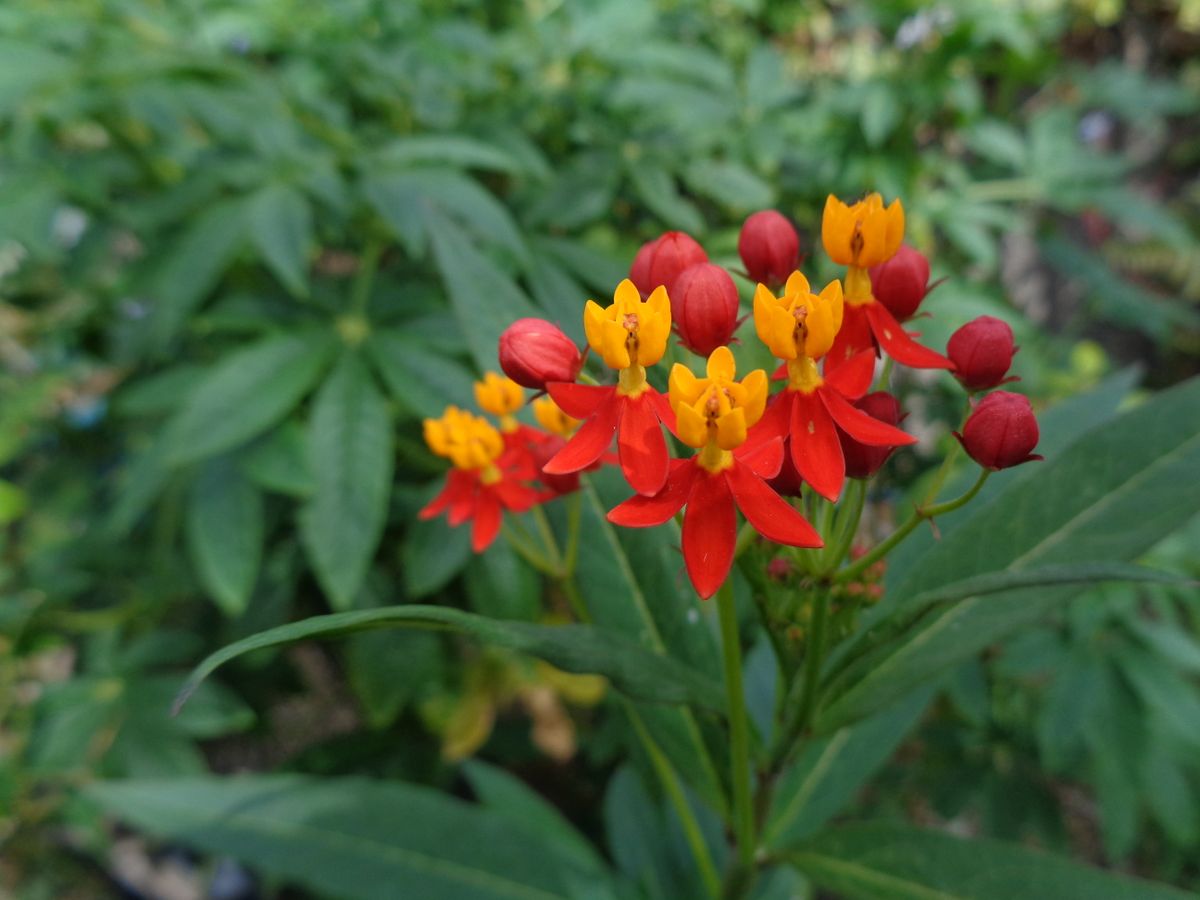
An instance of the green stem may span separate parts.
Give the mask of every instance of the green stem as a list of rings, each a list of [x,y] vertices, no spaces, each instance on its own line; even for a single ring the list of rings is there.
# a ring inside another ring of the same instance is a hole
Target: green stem
[[[361,257],[358,270],[351,289],[350,304],[351,310],[354,315],[360,317],[364,316],[369,302],[371,290],[384,247],[383,240],[373,239],[367,245]]]
[[[886,356],[880,376],[875,388],[876,391],[884,391],[889,389],[890,378],[894,363],[891,356]]]
[[[550,577],[557,577],[559,573],[554,563],[532,546],[527,537],[522,536],[522,532],[511,522],[506,521],[502,526],[502,532],[512,549],[538,571]]]
[[[749,726],[742,677],[741,653],[733,591],[732,579],[727,578],[717,593],[717,599],[729,709],[731,753],[731,775],[734,804],[734,828],[740,860],[747,866],[752,863],[755,849],[753,814],[751,798],[749,751]]]
[[[671,763],[653,739],[633,704],[625,700],[623,705],[637,735],[647,753],[668,798],[680,819],[686,840],[695,859],[705,886],[710,896],[716,897],[721,889],[720,880],[706,841]]]
[[[814,606],[812,622],[805,660],[804,685],[795,726],[796,735],[803,732],[808,726],[813,716],[818,698],[819,677],[824,654],[829,606],[829,591],[821,591],[813,599]],[[792,737],[784,741],[785,745],[792,743]]]
[[[581,527],[581,520],[583,496],[581,491],[576,491],[565,499],[567,513],[568,535],[566,551],[563,561],[562,573],[564,579],[573,578],[577,564]]]
[[[823,560],[823,571],[828,572],[835,570],[841,563],[852,545],[863,512],[867,490],[867,482],[863,479],[851,479],[846,494],[845,503],[837,521],[836,538],[832,546],[827,546]]]
[[[557,572],[561,578],[565,573],[564,560],[555,536],[542,507],[538,505],[533,507],[531,511],[535,523],[542,543],[548,556],[552,559]]]
[[[980,475],[974,485],[965,493],[959,497],[945,503],[915,508],[909,518],[886,539],[854,563],[836,574],[833,580],[840,583],[851,581],[876,562],[885,556],[900,543],[923,521],[954,511],[967,503],[977,495],[990,475],[992,470],[982,469]]]

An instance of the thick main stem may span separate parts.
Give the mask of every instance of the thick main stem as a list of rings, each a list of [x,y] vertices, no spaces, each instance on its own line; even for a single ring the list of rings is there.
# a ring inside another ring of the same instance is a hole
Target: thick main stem
[[[749,725],[742,676],[741,653],[732,583],[728,578],[717,593],[717,602],[722,640],[724,667],[728,698],[730,733],[731,777],[734,806],[734,828],[739,858],[744,865],[752,864],[755,848],[754,826],[751,793],[749,751]]]

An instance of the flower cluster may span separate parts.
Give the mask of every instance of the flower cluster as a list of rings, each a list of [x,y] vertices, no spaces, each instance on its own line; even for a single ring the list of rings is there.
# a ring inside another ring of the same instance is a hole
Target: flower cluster
[[[798,496],[803,485],[832,503],[840,498],[847,478],[866,479],[878,472],[894,449],[916,441],[900,427],[904,416],[884,377],[872,392],[879,356],[906,367],[950,370],[971,394],[1006,383],[1014,349],[1011,330],[1002,322],[984,316],[956,332],[944,355],[919,343],[901,324],[913,318],[931,288],[929,263],[920,252],[903,244],[905,217],[903,204],[872,194],[851,205],[829,196],[820,229],[824,250],[846,273],[817,290],[800,271],[800,236],[783,214],[768,209],[747,218],[737,243],[745,274],[756,283],[750,312],[756,336],[781,363],[770,378],[761,368],[739,377],[730,343],[744,318],[735,279],[686,234],[671,231],[642,246],[607,306],[589,299],[582,316],[589,351],[616,376],[602,384],[582,372],[586,356],[557,326],[540,319],[520,319],[499,340],[499,362],[507,378],[490,372],[476,387],[476,401],[499,425],[451,407],[442,419],[426,421],[426,438],[432,450],[454,463],[445,489],[420,514],[427,517],[446,511],[452,525],[473,521],[473,546],[486,547],[499,530],[501,510],[518,512],[578,487],[580,473],[615,461],[635,494],[608,512],[609,521],[629,528],[658,526],[682,513],[682,549],[689,579],[705,599],[725,582],[737,551],[739,514],[767,541],[802,548],[823,548],[826,539],[788,498]],[[1027,399],[999,390],[976,405],[956,437],[984,469],[1003,468],[1036,458],[1037,426]],[[672,332],[681,346],[706,359],[703,377],[677,361],[665,381],[647,375],[667,354]],[[521,386],[543,392],[532,405],[540,430],[516,419],[525,399]]]

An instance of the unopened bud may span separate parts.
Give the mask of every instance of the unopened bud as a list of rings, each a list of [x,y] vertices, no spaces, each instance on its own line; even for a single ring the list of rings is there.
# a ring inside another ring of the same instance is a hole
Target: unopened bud
[[[738,251],[749,277],[774,289],[784,284],[790,274],[798,268],[800,244],[796,230],[787,218],[775,210],[764,210],[753,214],[746,219],[739,234]]]
[[[869,269],[873,297],[887,308],[898,321],[902,322],[912,317],[929,291],[930,264],[921,252],[903,243],[894,255],[886,261]]]
[[[881,468],[896,447],[865,445],[851,438],[839,428],[838,433],[845,462],[846,476],[856,478],[869,478]],[[898,400],[890,393],[883,391],[868,394],[854,403],[856,407],[876,419],[896,427],[903,418]]]
[[[1006,391],[997,391],[986,396],[975,408],[965,423],[961,434],[955,434],[970,457],[983,467],[996,470],[1012,467],[1028,461],[1043,459],[1040,455],[1031,454],[1039,439],[1039,428],[1029,400],[1022,395]]]
[[[955,365],[954,375],[969,390],[982,390],[992,388],[1012,379],[1006,379],[1016,349],[1012,329],[1006,322],[991,316],[981,316],[962,326],[950,338],[947,345],[947,355]]]
[[[547,382],[574,382],[583,363],[583,356],[572,340],[556,326],[545,320],[534,318],[523,318],[517,320],[502,333],[499,340],[499,361],[502,369],[508,377],[522,386],[543,391]]]
[[[670,230],[654,240],[646,243],[638,250],[630,270],[630,278],[643,296],[647,296],[660,286],[665,286],[669,295],[673,290],[674,281],[688,267],[708,261],[708,256],[702,247],[686,233]]]
[[[673,320],[681,342],[685,347],[706,358],[718,347],[728,344],[738,324],[739,303],[737,289],[730,275],[722,267],[709,263],[702,263],[688,268],[679,275],[669,293]]]

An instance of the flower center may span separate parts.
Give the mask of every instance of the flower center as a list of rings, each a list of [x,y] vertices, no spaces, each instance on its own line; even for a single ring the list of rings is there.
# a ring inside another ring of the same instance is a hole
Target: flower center
[[[650,386],[646,380],[644,367],[635,363],[619,371],[618,390],[619,394],[633,398],[640,396]],[[636,344],[630,351],[631,360],[635,359]]]
[[[499,482],[502,478],[502,474],[499,468],[493,464],[489,464],[480,470],[479,478],[481,483],[485,485],[491,485]]]
[[[710,473],[715,474],[730,468],[733,464],[733,455],[731,451],[721,449],[714,440],[710,440],[697,456],[697,463]]]
[[[870,277],[866,269],[856,266],[849,266],[844,281],[844,296],[845,302],[855,305],[862,305],[874,302]]]
[[[795,359],[787,361],[788,379],[788,389],[800,391],[807,394],[813,392],[823,384],[824,380],[818,371],[815,361],[809,356],[801,356]]]

